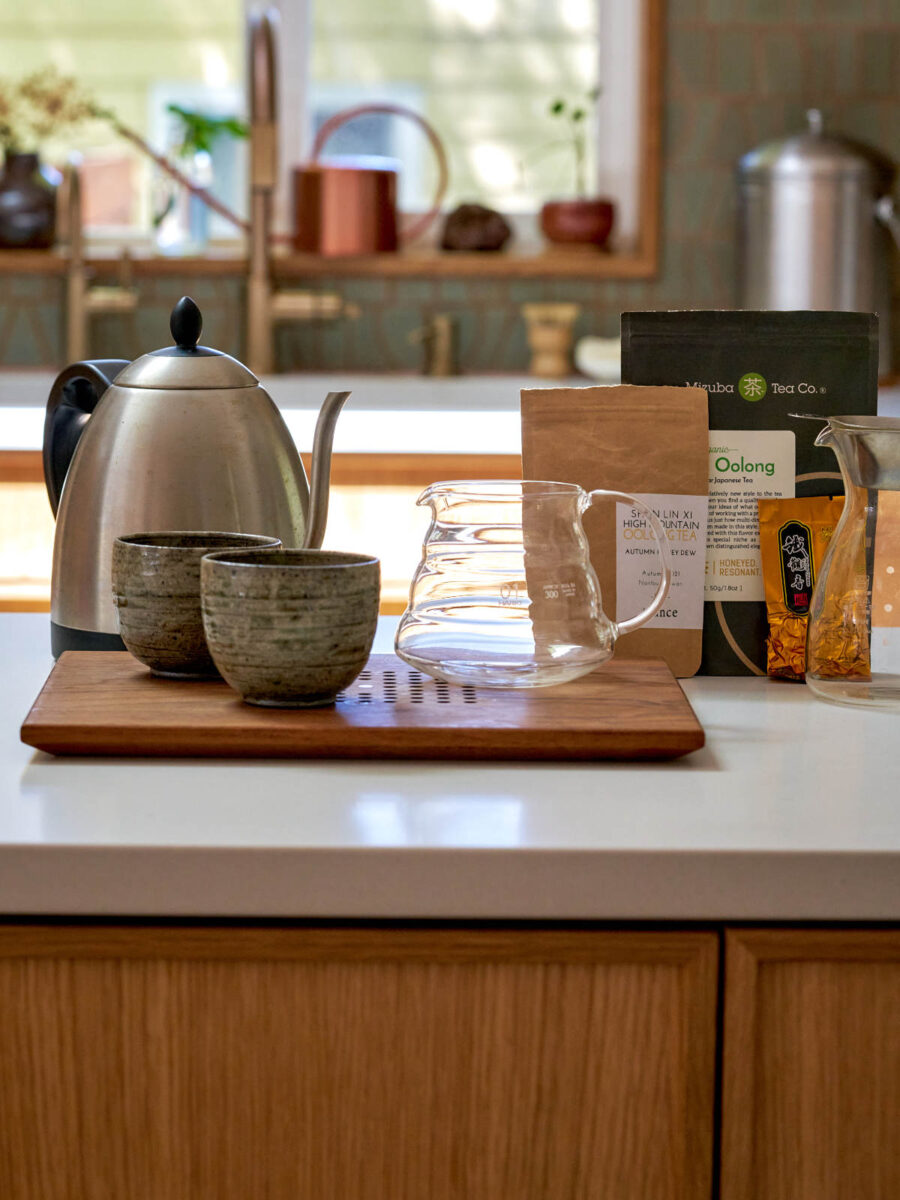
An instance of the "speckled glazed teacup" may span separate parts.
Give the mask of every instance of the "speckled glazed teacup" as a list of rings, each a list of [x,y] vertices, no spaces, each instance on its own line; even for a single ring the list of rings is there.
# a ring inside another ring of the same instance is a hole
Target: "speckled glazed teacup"
[[[218,674],[208,651],[203,629],[200,599],[200,564],[203,556],[213,550],[270,547],[275,548],[281,545],[280,539],[261,535],[199,531],[175,531],[136,534],[120,537],[114,542],[112,569],[113,599],[118,611],[120,633],[127,649],[155,674],[179,679],[213,677]]]
[[[367,662],[377,623],[380,588],[380,560],[369,555],[320,550],[267,550],[212,553],[204,558],[200,569],[204,629],[212,658],[224,678],[250,704],[273,707],[313,707],[333,703],[335,696],[355,679]]]

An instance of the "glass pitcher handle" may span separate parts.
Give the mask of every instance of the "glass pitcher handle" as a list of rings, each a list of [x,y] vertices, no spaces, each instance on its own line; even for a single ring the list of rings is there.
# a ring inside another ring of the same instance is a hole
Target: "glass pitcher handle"
[[[669,591],[672,577],[668,550],[668,542],[664,527],[657,516],[641,501],[627,493],[602,489],[595,489],[587,493],[588,507],[599,499],[608,499],[628,504],[641,512],[646,518],[655,535],[658,553],[661,561],[661,580],[655,595],[649,606],[634,616],[622,621],[614,622],[617,636],[630,632],[647,623],[661,607]]]

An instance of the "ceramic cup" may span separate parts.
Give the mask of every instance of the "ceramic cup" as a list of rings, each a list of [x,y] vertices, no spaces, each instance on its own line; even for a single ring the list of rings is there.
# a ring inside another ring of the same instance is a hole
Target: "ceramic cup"
[[[203,630],[200,600],[200,564],[203,556],[214,549],[280,547],[280,539],[261,535],[196,531],[135,534],[121,537],[114,542],[112,567],[113,599],[118,611],[120,633],[127,649],[155,674],[175,678],[203,678],[218,675],[208,650]]]
[[[368,555],[319,550],[265,550],[212,553],[204,557],[201,568],[203,619],[210,654],[223,677],[248,703],[272,707],[313,707],[333,703],[336,694],[351,683],[367,663],[377,624],[380,589],[380,560]]]

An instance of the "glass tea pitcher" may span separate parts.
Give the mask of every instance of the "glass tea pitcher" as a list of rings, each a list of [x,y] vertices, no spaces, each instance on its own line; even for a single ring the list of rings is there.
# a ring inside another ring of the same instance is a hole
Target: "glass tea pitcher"
[[[845,505],[815,585],[810,610],[807,651],[807,684],[819,698],[838,703],[900,709],[900,419],[870,416],[834,416],[817,437],[816,445],[831,447],[837,455],[845,487]]]
[[[671,583],[666,534],[656,515],[631,495],[598,489],[588,493],[574,483],[494,480],[435,483],[424,491],[416,503],[432,507],[432,522],[425,538],[423,558],[412,581],[409,604],[398,629],[395,645],[397,655],[414,668],[451,683],[498,688],[522,688],[559,684],[586,674],[610,658],[617,637],[649,621],[662,605]],[[631,618],[616,623],[603,612],[599,587],[580,518],[598,500],[618,501],[637,509],[649,520],[661,561],[660,582],[650,606]]]

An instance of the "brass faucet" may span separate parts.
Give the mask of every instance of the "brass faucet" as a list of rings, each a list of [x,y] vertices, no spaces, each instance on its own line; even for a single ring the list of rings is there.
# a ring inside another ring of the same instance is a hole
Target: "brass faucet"
[[[424,351],[422,374],[429,376],[449,376],[459,374],[458,347],[458,324],[456,318],[448,314],[439,313],[431,316],[423,327],[412,332],[409,336],[410,343],[421,343]]]
[[[261,14],[251,14],[249,21],[250,197],[249,266],[247,290],[247,363],[257,375],[272,373],[274,357],[273,331],[275,323],[317,319],[333,319],[341,316],[355,318],[360,315],[359,307],[332,293],[318,293],[274,286],[270,250],[274,191],[277,183],[277,143],[276,44],[277,12],[270,10]]]
[[[273,280],[271,253],[273,199],[277,181],[276,29],[278,12],[271,10],[249,18],[250,196],[250,220],[246,223],[217,202],[215,208],[249,234],[247,297],[247,360],[257,374],[272,373],[274,353],[273,332],[276,323],[345,317],[358,318],[360,307],[335,294],[276,287]],[[120,259],[118,284],[108,286],[89,285],[84,253],[79,172],[73,168],[67,172],[65,196],[62,202],[61,240],[67,252],[67,356],[71,362],[88,357],[89,323],[92,314],[107,313],[127,314],[133,319],[138,307],[138,294],[132,283],[132,262],[126,250]],[[149,153],[149,148],[137,138],[138,144]]]

